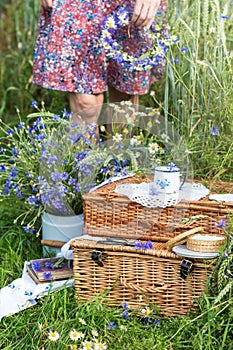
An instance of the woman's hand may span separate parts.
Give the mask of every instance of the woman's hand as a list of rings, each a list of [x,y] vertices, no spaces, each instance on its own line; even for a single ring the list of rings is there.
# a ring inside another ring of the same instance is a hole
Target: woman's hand
[[[50,11],[52,10],[52,7],[53,3],[52,5],[53,0],[40,0],[40,4],[42,8],[43,7],[45,10]]]
[[[141,28],[145,27],[145,28],[149,29],[155,17],[157,11],[160,5],[161,0],[135,0],[135,5],[133,14],[132,18],[132,22],[138,27]]]

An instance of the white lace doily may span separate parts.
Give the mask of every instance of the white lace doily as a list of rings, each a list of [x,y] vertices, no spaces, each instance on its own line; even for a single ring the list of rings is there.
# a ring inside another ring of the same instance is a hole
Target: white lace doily
[[[209,191],[206,187],[201,184],[195,184],[185,183],[181,190],[177,193],[172,194],[160,193],[156,192],[153,186],[154,184],[153,182],[147,183],[143,182],[139,184],[125,184],[117,185],[114,192],[127,196],[131,200],[149,208],[153,208],[157,207],[164,208],[170,206],[176,205],[182,199],[190,201],[194,200],[198,200],[208,195]]]

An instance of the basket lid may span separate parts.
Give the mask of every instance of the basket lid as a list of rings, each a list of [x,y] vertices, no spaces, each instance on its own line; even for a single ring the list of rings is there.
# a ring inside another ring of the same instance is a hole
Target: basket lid
[[[74,251],[81,249],[101,250],[115,252],[123,252],[135,254],[140,255],[148,255],[160,257],[177,259],[177,255],[174,252],[166,250],[165,243],[159,242],[153,242],[153,248],[144,250],[142,249],[135,249],[134,244],[127,245],[124,243],[120,244],[119,239],[120,238],[116,238],[116,242],[119,242],[114,244],[114,240],[110,243],[108,239],[99,237],[98,236],[99,240],[96,240],[97,237],[95,237],[95,240],[77,238],[70,242],[71,247]],[[126,242],[133,243],[133,241],[123,240]]]

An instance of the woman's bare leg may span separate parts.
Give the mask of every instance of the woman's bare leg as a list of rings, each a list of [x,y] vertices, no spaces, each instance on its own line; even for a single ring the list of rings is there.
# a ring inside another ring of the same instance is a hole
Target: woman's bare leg
[[[102,93],[97,95],[83,94],[70,93],[69,97],[70,103],[70,108],[72,113],[73,111],[73,118],[75,118],[75,115],[80,115],[83,121],[87,124],[94,123],[98,124],[98,119],[102,106],[104,99],[104,97]]]

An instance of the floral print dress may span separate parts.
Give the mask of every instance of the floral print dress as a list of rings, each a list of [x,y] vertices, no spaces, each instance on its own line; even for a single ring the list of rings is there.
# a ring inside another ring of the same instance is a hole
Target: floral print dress
[[[136,94],[146,94],[154,81],[162,76],[164,69],[163,65],[156,67],[156,70],[146,72],[136,71],[130,71],[125,67],[113,60],[106,60],[105,53],[100,41],[103,19],[121,6],[125,6],[132,14],[135,0],[54,0],[53,4],[53,8],[51,12],[41,9],[38,27],[38,32],[34,55],[33,78],[33,82],[43,87],[63,91],[67,91],[82,94],[98,94],[106,91],[109,85],[120,91],[131,95]],[[132,27],[129,36],[128,28],[123,27],[119,29],[119,42],[122,42],[124,51],[131,53],[143,52],[141,47],[145,46],[139,29]],[[166,0],[162,0],[160,7],[160,13],[165,14],[167,9],[167,4]]]

